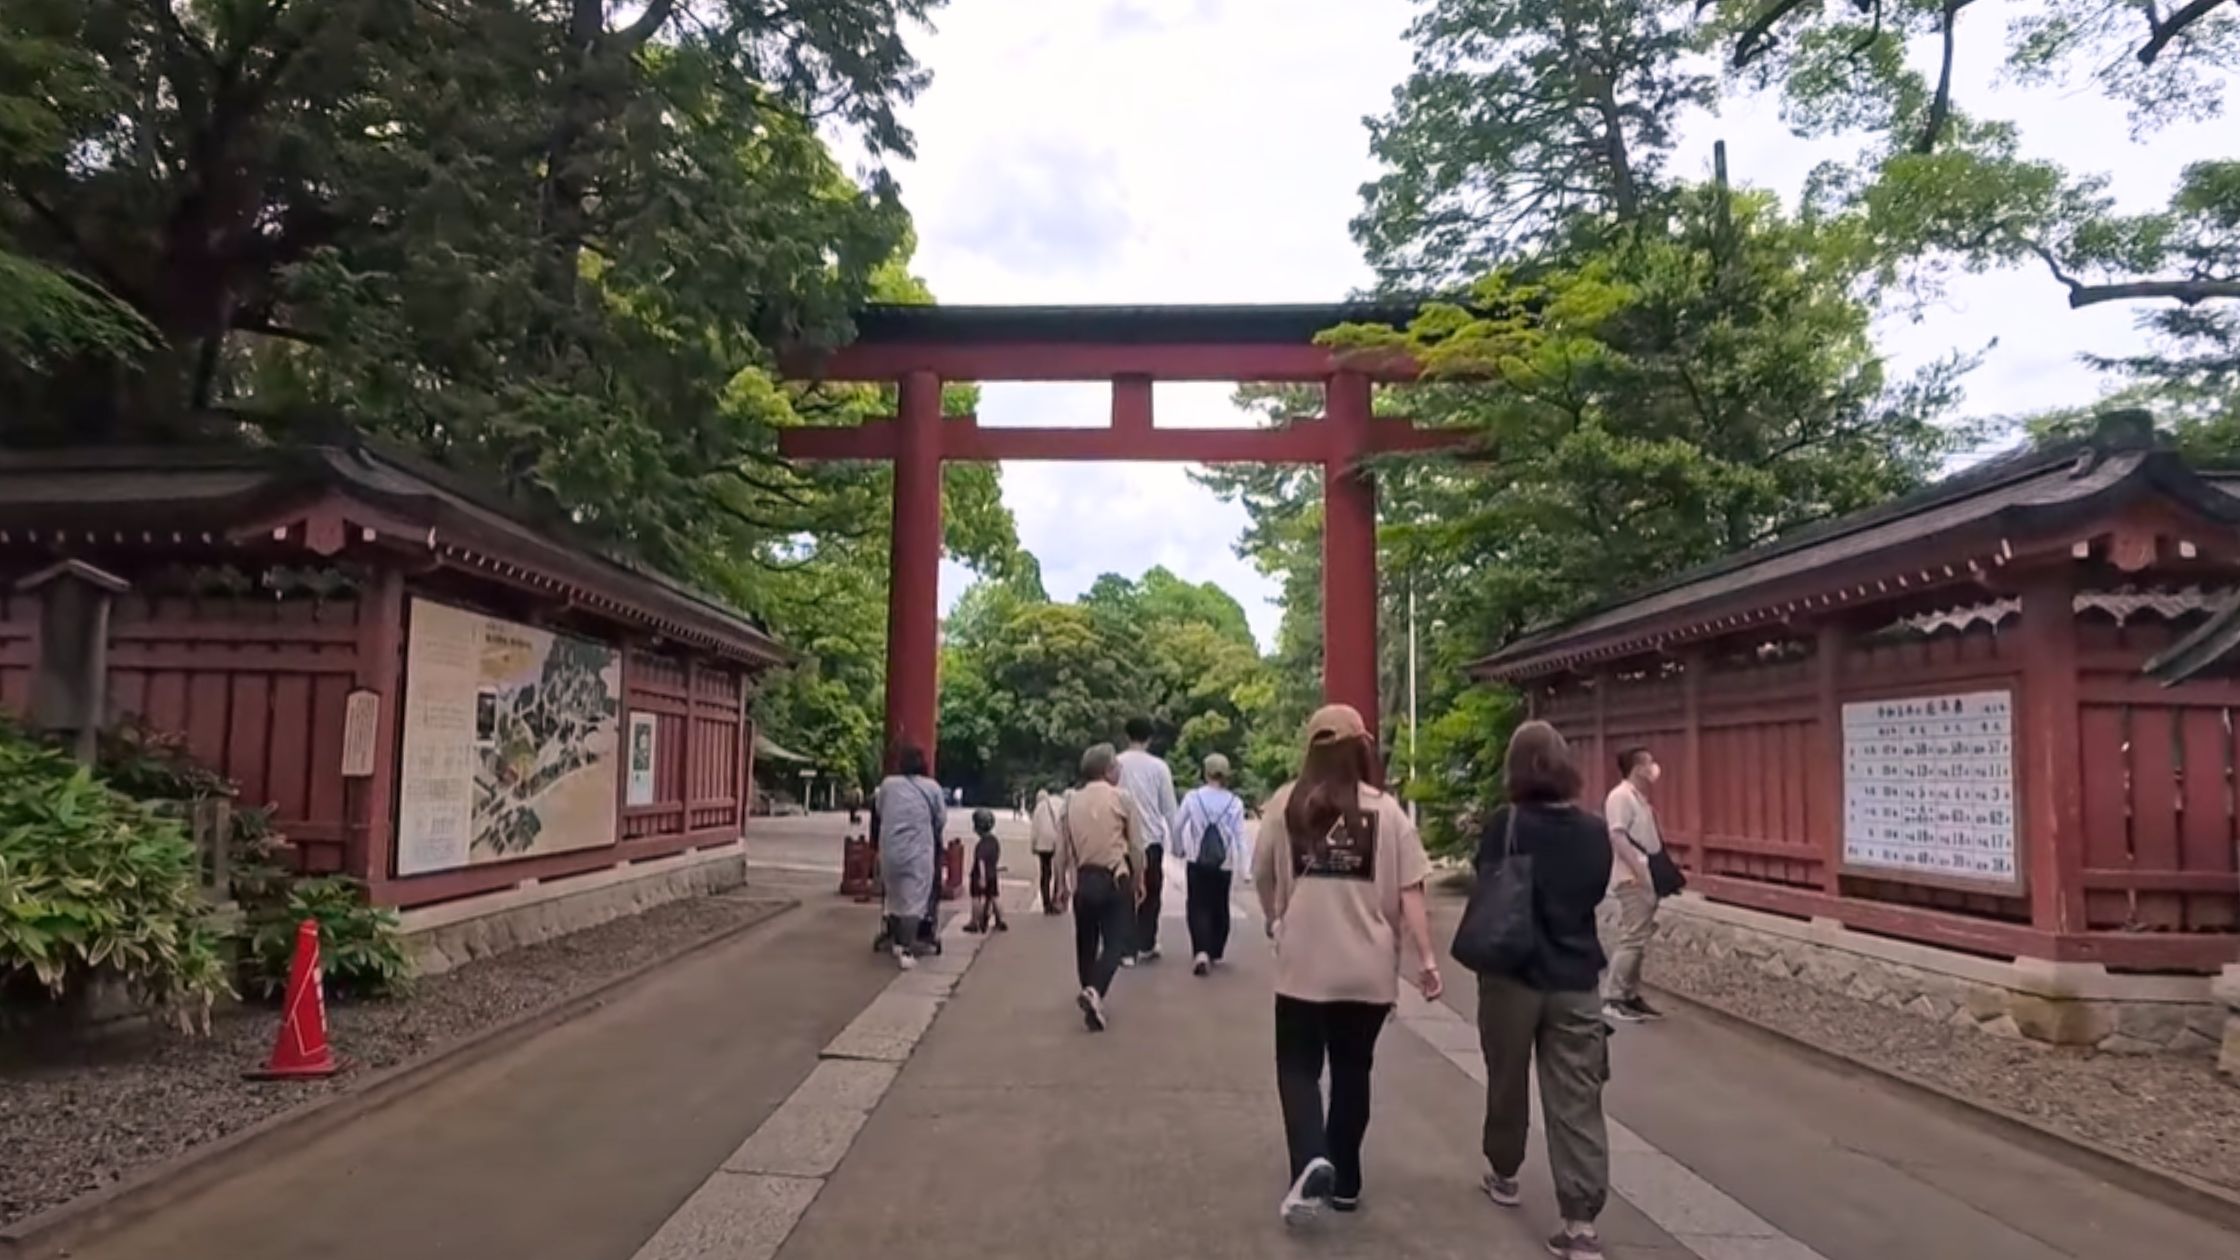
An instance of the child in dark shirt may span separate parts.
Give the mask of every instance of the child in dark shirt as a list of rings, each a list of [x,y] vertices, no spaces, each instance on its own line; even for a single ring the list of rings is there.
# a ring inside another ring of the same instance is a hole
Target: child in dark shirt
[[[1009,931],[998,904],[998,872],[1002,848],[994,835],[995,817],[989,809],[981,808],[974,811],[972,822],[977,837],[969,879],[969,890],[973,905],[971,920],[965,929],[969,932],[1000,931]]]

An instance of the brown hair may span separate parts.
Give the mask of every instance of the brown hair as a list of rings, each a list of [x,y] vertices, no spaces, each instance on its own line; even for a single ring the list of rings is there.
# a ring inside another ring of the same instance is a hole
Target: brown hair
[[[1509,801],[1516,803],[1564,803],[1575,799],[1583,784],[1567,743],[1555,727],[1546,722],[1534,720],[1521,724],[1511,739],[1505,761],[1505,782]]]
[[[1380,778],[1372,744],[1367,738],[1342,738],[1308,745],[1301,770],[1284,809],[1284,821],[1294,858],[1325,859],[1329,834],[1341,820],[1356,835],[1366,828],[1365,813],[1360,804],[1361,785],[1377,786]]]

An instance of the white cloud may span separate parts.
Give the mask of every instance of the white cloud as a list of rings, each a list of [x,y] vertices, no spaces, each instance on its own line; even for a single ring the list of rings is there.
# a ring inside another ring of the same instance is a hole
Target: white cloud
[[[1358,187],[1375,174],[1360,119],[1383,110],[1410,64],[1403,33],[1415,6],[1401,0],[959,0],[916,47],[937,77],[910,114],[921,156],[901,172],[922,242],[915,266],[950,303],[1284,302],[1337,300],[1370,279],[1346,226],[1359,207]],[[1017,464],[1004,468],[1006,496],[1055,596],[1071,596],[1108,569],[1133,575],[1159,563],[1192,580],[1218,582],[1240,598],[1264,644],[1273,640],[1273,586],[1232,553],[1245,519],[1169,465]],[[1903,368],[1998,341],[1968,386],[1971,412],[1999,415],[2091,399],[2104,384],[2075,357],[2139,344],[2125,308],[2070,312],[2058,287],[2038,274],[1963,277],[1920,320],[1886,319],[1882,341]],[[2112,173],[2123,202],[2136,209],[2161,203],[2184,162],[2217,150],[2218,123],[2168,129],[2134,144],[2121,109],[2084,90],[2003,88],[1962,102],[1977,114],[2020,119],[2029,151]],[[1688,121],[1674,172],[1708,178],[1712,141],[1726,139],[1732,178],[1795,198],[1813,165],[1852,146],[1791,137],[1771,100],[1751,100]],[[1103,424],[1109,409],[1105,387],[987,386],[980,413],[987,424]],[[1236,424],[1220,386],[1163,387],[1155,399],[1162,424]],[[1992,79],[1999,33],[1988,21],[1964,43],[1964,84]],[[950,566],[943,575],[944,606],[962,591],[966,575]]]

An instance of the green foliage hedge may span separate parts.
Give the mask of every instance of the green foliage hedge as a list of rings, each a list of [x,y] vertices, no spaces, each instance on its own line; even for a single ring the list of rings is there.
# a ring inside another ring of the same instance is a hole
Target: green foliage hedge
[[[294,880],[275,898],[250,908],[247,928],[250,947],[244,962],[249,983],[267,998],[284,992],[299,924],[308,917],[319,923],[323,977],[330,993],[345,996],[385,997],[400,994],[409,986],[410,966],[398,932],[399,920],[394,911],[370,906],[363,883],[344,875]]]
[[[56,1001],[75,997],[94,974],[113,974],[140,1001],[169,1011],[182,1026],[205,1025],[212,1000],[230,991],[217,932],[200,892],[199,857],[180,824],[111,788],[91,772],[7,722],[0,721],[0,990],[14,994],[30,989]]]

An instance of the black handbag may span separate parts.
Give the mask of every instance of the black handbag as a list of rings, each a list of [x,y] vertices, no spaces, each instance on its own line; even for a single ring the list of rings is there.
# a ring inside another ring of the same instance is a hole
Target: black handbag
[[[1668,851],[1661,848],[1654,852],[1644,851],[1652,888],[1659,900],[1675,896],[1685,888],[1687,882],[1683,873]]]
[[[1504,830],[1503,859],[1489,878],[1480,878],[1473,888],[1451,947],[1457,961],[1475,973],[1514,975],[1538,953],[1539,935],[1534,898],[1532,855],[1518,853],[1514,845],[1519,808],[1512,803]]]
[[[1652,890],[1659,899],[1675,896],[1686,887],[1686,879],[1676,862],[1662,845],[1654,853],[1633,840],[1631,833],[1626,832],[1626,839],[1645,859]],[[1644,808],[1650,809],[1653,817],[1653,808],[1644,804]]]

